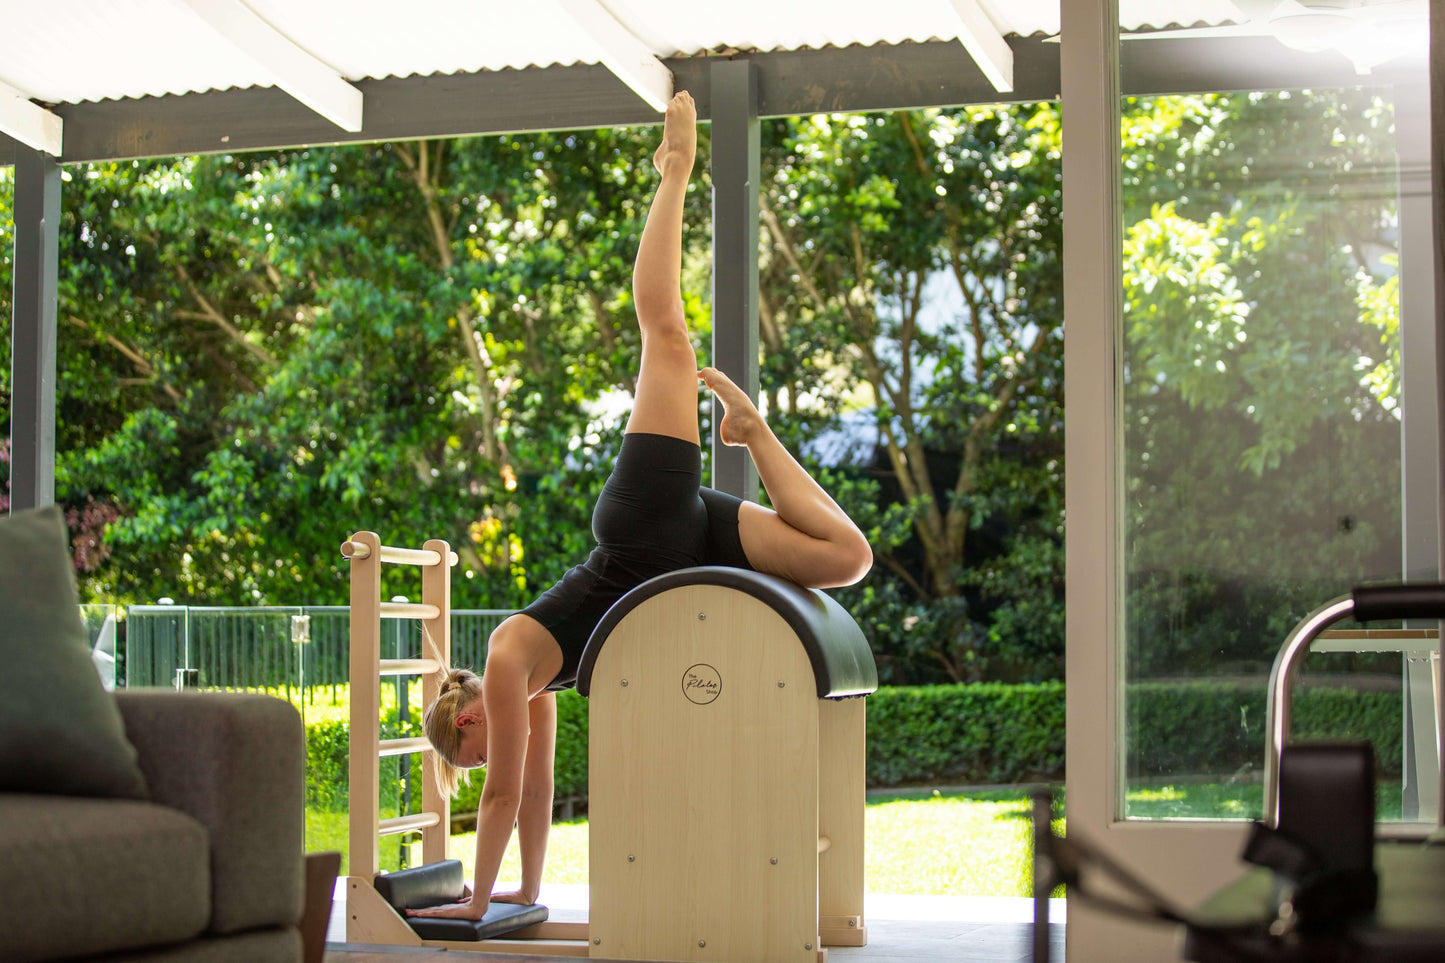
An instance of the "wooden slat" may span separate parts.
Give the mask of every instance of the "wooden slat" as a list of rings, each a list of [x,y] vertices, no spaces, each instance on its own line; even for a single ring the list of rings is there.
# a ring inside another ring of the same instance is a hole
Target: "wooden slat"
[[[377,668],[373,674],[382,676],[393,675],[430,675],[438,672],[439,664],[433,659],[416,659],[412,660],[394,659],[379,660]]]
[[[819,833],[832,840],[829,849],[818,856],[819,890],[819,913],[822,918],[862,918],[864,911],[864,837],[866,741],[866,700],[857,699],[819,700],[819,810],[818,819]]]
[[[380,617],[392,619],[404,619],[433,620],[439,617],[440,611],[436,605],[421,603],[381,602],[379,608]]]
[[[431,566],[422,570],[422,601],[437,610],[437,616],[422,621],[423,646],[422,655],[444,667],[450,665],[451,646],[450,631],[450,566]],[[437,755],[429,752],[423,755],[422,778],[422,811],[437,814],[439,823],[423,832],[422,845],[424,865],[446,860],[450,826],[450,797],[438,790],[436,783]],[[423,675],[423,705],[432,705],[439,696],[441,680],[437,671]],[[440,557],[455,558],[447,541],[435,539],[425,542],[424,549]]]
[[[445,556],[449,566],[455,566],[459,560],[455,552],[445,551],[440,552],[424,549],[409,549],[390,546],[379,546],[379,552],[382,563],[401,564],[426,567],[437,565]],[[342,543],[340,550],[342,555],[349,559],[370,558],[371,548],[363,543],[349,540]]]
[[[377,834],[381,836],[423,830],[439,823],[439,817],[437,813],[420,813],[380,820],[377,826]]]
[[[380,658],[380,565],[376,558],[380,542],[375,532],[357,532],[350,541],[368,546],[367,556],[350,561],[350,637],[349,792],[349,860],[352,875],[370,882],[379,870],[379,846],[377,831],[379,784],[379,723],[380,707],[378,677]]]
[[[398,755],[407,755],[428,750],[432,747],[427,737],[413,737],[407,738],[380,740],[378,755],[382,757]]]

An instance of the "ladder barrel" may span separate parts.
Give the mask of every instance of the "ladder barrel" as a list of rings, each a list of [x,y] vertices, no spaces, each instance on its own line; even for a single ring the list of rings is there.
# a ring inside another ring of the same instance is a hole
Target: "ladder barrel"
[[[450,820],[450,801],[435,788],[436,762],[427,738],[380,739],[380,681],[387,676],[422,675],[423,704],[431,704],[439,694],[438,675],[450,660],[450,569],[457,557],[445,540],[428,540],[420,550],[384,546],[374,532],[358,532],[342,543],[341,553],[350,563],[350,691],[349,762],[350,858],[352,875],[370,883],[379,872],[379,836],[420,831],[425,864],[444,859]],[[381,757],[422,753],[422,786],[421,812],[382,820],[379,811]],[[382,618],[419,620],[425,640],[423,658],[382,659],[380,624]],[[418,603],[382,602],[380,573],[382,563],[422,566],[422,601]]]
[[[458,558],[445,540],[429,539],[419,551],[382,546],[376,533],[358,532],[342,544],[342,553],[350,562],[351,603],[349,776],[351,874],[347,881],[347,940],[353,942],[469,949],[484,953],[506,952],[520,944],[570,956],[587,956],[586,924],[550,926],[546,907],[493,904],[482,921],[407,919],[405,910],[455,901],[462,891],[461,864],[447,858],[451,800],[437,787],[437,755],[426,737],[380,738],[380,688],[385,676],[421,675],[422,705],[433,705],[439,696],[443,672],[451,664],[451,617],[450,570]],[[422,754],[421,811],[385,819],[378,816],[380,758],[414,754]],[[381,618],[413,618],[421,623],[423,658],[381,658]],[[380,569],[383,562],[421,566],[422,596],[420,604],[382,602]],[[379,874],[379,838],[420,832],[421,865],[391,873]],[[507,942],[494,938],[509,933]]]
[[[871,650],[857,622],[831,597],[775,577],[733,568],[701,567],[669,573],[638,586],[613,605],[592,633],[579,666],[577,690],[589,698],[591,938],[609,958],[649,960],[704,959],[813,963],[823,935],[836,945],[863,945],[865,742],[864,698],[879,684]]]

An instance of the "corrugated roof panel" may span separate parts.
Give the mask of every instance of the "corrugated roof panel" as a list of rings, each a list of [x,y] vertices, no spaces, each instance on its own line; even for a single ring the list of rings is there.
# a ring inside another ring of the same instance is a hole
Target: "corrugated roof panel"
[[[305,38],[306,49],[350,80],[459,72],[596,61],[595,44],[563,18],[555,0],[530,0],[524,3],[468,0],[316,0],[301,4],[290,0],[250,0],[250,5],[265,20],[292,38]]]
[[[104,3],[53,3],[40,15],[11,18],[0,36],[0,79],[46,103],[74,102],[265,85],[270,83],[252,62],[178,0],[110,0]]]
[[[1121,30],[1159,29],[1207,24],[1221,24],[1242,21],[1246,18],[1231,0],[1120,0],[1119,14]]]
[[[928,40],[945,34],[956,27],[948,0],[807,0],[733,0],[729,3],[696,4],[680,16],[678,4],[661,0],[604,0],[604,5],[620,19],[630,24],[635,34],[654,50],[690,55],[722,48],[764,51]]]
[[[350,80],[598,62],[599,48],[553,0],[246,0],[253,11],[307,52]],[[8,21],[0,37],[0,79],[40,100],[56,103],[270,85],[272,79],[179,0],[69,0]],[[737,0],[680,5],[674,0],[602,0],[603,5],[657,56],[695,55],[727,48],[765,51],[919,41],[955,36],[957,23],[949,0]],[[1239,12],[1230,0],[1121,0],[1121,23],[1126,30],[1239,20]],[[1060,0],[981,0],[984,10],[1004,34],[1057,34]]]

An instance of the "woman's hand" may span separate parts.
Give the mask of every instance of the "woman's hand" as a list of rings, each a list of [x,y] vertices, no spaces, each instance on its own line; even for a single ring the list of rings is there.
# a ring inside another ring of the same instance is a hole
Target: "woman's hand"
[[[484,917],[489,904],[488,900],[479,900],[469,895],[456,903],[415,910],[407,910],[405,915],[416,917],[451,918],[478,921]]]
[[[536,903],[539,894],[528,892],[524,890],[518,890],[500,893],[492,893],[491,902],[527,905],[532,905]]]

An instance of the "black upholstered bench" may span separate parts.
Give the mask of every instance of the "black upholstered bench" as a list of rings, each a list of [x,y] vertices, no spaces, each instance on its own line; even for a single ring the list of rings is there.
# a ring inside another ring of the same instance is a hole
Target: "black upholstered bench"
[[[374,880],[375,889],[406,921],[423,940],[478,941],[497,938],[515,930],[548,920],[547,906],[491,902],[484,917],[477,921],[457,919],[406,916],[406,910],[420,909],[457,902],[464,896],[465,884],[462,864],[456,860],[447,860],[378,876]]]

